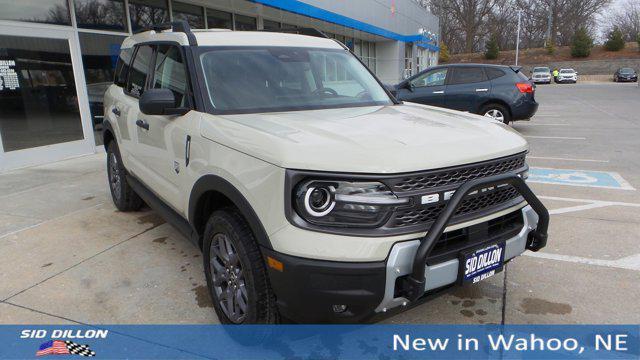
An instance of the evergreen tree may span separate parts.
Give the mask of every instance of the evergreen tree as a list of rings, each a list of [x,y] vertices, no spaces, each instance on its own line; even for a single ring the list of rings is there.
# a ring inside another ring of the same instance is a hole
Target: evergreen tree
[[[620,51],[625,47],[625,43],[622,31],[616,26],[608,33],[607,38],[605,45],[606,50],[611,51]]]
[[[577,30],[572,39],[571,44],[571,53],[572,57],[588,57],[593,47],[593,39],[588,33],[587,28],[582,27]]]
[[[445,63],[449,61],[450,57],[450,56],[448,48],[444,42],[441,42],[440,44],[439,57],[439,62],[441,63]]]
[[[498,58],[500,49],[499,48],[498,42],[495,36],[492,36],[489,40],[486,45],[486,50],[484,55],[486,59],[491,60],[497,59]]]

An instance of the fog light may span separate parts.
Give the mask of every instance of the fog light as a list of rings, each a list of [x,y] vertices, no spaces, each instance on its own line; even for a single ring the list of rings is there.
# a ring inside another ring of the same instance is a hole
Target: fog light
[[[333,305],[332,308],[335,313],[342,313],[346,311],[347,310],[347,306],[345,305]]]

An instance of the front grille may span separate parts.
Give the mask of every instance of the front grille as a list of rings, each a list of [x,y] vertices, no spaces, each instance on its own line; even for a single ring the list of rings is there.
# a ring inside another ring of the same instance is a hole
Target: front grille
[[[420,174],[401,177],[388,182],[395,194],[424,190],[458,184],[474,179],[510,172],[521,168],[525,166],[525,153],[490,161],[479,163],[472,165],[461,166]]]
[[[479,212],[482,212],[495,206],[507,203],[515,203],[523,201],[517,190],[510,185],[501,187],[489,192],[475,196],[470,196],[464,199],[454,215],[452,222],[456,223],[456,218],[473,216]],[[427,224],[433,222],[444,208],[446,204],[440,204],[402,211],[397,212],[391,224],[392,227],[401,227],[415,225]],[[512,200],[518,199],[517,202]]]

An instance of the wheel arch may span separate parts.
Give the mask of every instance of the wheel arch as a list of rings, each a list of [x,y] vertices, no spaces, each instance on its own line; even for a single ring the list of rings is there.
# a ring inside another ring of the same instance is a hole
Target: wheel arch
[[[270,241],[265,229],[252,206],[239,190],[229,182],[223,178],[216,175],[205,175],[196,181],[192,189],[189,200],[188,211],[188,220],[198,236],[198,244],[202,249],[204,230],[210,214],[214,211],[222,208],[231,206],[235,207],[248,223],[259,245],[267,248],[272,249]]]
[[[476,112],[480,115],[485,115],[481,113],[483,108],[491,104],[498,104],[505,107],[509,113],[510,118],[514,117],[513,116],[511,108],[506,101],[503,100],[498,98],[491,98],[481,103]]]
[[[102,135],[103,141],[103,145],[105,148],[107,151],[107,147],[110,141],[114,140],[117,142],[113,128],[110,122],[105,120],[102,125],[103,126]]]

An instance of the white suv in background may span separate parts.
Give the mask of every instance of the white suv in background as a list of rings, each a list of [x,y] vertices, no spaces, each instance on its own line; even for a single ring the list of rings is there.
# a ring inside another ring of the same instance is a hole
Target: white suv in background
[[[563,83],[567,82],[572,83],[576,83],[578,79],[578,75],[576,71],[573,69],[568,68],[566,69],[560,69],[559,72],[557,80],[558,83]]]
[[[300,322],[359,322],[406,307],[429,294],[452,285],[477,282],[499,272],[507,262],[528,249],[535,251],[546,245],[549,214],[525,183],[527,142],[508,126],[482,116],[397,101],[345,45],[307,29],[296,30],[316,36],[267,32],[191,31],[185,22],[177,22],[130,36],[122,45],[114,82],[105,93],[104,143],[107,149],[108,176],[114,204],[122,211],[137,211],[145,201],[203,251],[204,270],[215,309],[221,323],[274,323],[283,318]]]

